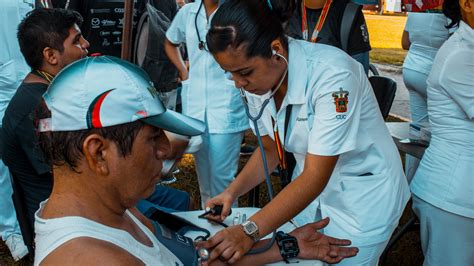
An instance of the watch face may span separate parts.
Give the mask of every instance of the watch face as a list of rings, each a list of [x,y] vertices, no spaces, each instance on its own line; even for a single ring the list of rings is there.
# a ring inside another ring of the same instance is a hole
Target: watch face
[[[243,227],[246,233],[250,235],[254,233],[258,230],[258,228],[254,222],[249,221],[245,223],[244,222]]]
[[[288,258],[293,258],[297,256],[299,252],[299,248],[296,239],[285,239],[280,242],[282,251],[283,251],[285,257]]]
[[[244,225],[245,231],[248,234],[252,234],[256,231],[258,230],[257,225],[254,224],[256,223],[251,222]]]

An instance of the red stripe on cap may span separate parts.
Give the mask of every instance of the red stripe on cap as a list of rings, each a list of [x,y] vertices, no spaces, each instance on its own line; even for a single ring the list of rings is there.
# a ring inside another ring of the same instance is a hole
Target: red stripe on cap
[[[100,97],[95,104],[93,108],[92,115],[92,124],[93,128],[102,128],[102,124],[100,118],[100,112],[102,104],[105,98],[110,92],[111,91],[108,91],[100,96]]]

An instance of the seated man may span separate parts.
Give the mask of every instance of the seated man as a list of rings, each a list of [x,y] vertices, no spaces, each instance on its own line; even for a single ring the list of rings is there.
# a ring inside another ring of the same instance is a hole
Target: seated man
[[[160,180],[163,160],[168,158],[170,147],[169,142],[163,130],[190,136],[201,134],[205,128],[201,122],[165,109],[160,101],[156,90],[145,73],[134,65],[116,58],[103,56],[83,59],[69,66],[57,76],[44,95],[44,111],[38,111],[38,128],[40,132],[40,144],[48,160],[53,164],[54,182],[53,190],[48,200],[42,203],[35,216],[36,244],[35,265],[144,265],[183,265],[176,255],[154,236],[155,228],[152,222],[139,213],[134,207],[138,201],[151,195]],[[292,232],[299,244],[301,258],[322,259],[334,263],[356,254],[358,249],[342,246],[349,245],[351,241],[334,239],[318,233],[317,229],[327,224],[327,220],[322,222],[309,224]],[[260,264],[282,260],[275,244],[264,253],[243,257],[242,264]]]

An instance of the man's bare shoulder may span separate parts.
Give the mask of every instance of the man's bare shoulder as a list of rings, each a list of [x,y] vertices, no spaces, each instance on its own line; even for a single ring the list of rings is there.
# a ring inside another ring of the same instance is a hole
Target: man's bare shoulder
[[[144,263],[125,250],[111,243],[104,241],[87,237],[81,237],[69,241],[59,247],[47,256],[40,265],[144,265]]]

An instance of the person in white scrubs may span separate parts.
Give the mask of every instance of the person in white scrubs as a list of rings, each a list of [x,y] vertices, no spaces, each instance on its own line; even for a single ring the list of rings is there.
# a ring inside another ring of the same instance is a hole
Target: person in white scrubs
[[[436,54],[441,45],[449,38],[449,32],[446,27],[448,24],[447,18],[441,13],[417,13],[409,12],[402,38],[402,47],[408,51],[403,64],[403,78],[405,85],[409,91],[411,119],[410,135],[415,138],[421,138],[420,134],[421,128],[428,130],[429,126],[427,108],[427,103],[426,82]],[[418,159],[407,154],[406,156],[405,171],[409,182],[414,175],[419,163]]]
[[[430,123],[431,137],[430,145],[424,154],[417,171],[411,183],[411,188],[413,195],[413,209],[420,221],[420,235],[423,253],[425,258],[424,265],[474,265],[474,141],[474,2],[470,0],[445,0],[443,6],[443,12],[452,22],[451,27],[459,26],[455,33],[443,44],[435,58],[431,72],[428,78],[428,114]]]
[[[202,147],[194,155],[200,190],[202,205],[208,200],[222,192],[232,181],[237,174],[240,146],[245,132],[249,127],[243,106],[242,100],[239,96],[239,91],[235,88],[234,83],[226,78],[225,74],[208,51],[205,39],[212,18],[219,4],[217,0],[199,0],[182,7],[173,20],[166,34],[165,50],[171,62],[177,67],[182,84],[182,110],[184,114],[205,122],[208,130],[202,135]],[[189,57],[189,72],[186,67],[177,47],[185,42]]]
[[[2,124],[2,120],[5,110],[19,85],[26,75],[30,70],[23,57],[20,50],[16,34],[18,25],[25,15],[34,8],[35,0],[25,0],[21,1],[15,0],[3,0],[0,12],[0,44],[2,48],[0,50],[0,131]],[[19,260],[29,252],[23,242],[14,206],[12,200],[12,189],[10,177],[10,172],[1,159],[1,150],[0,153],[0,233],[2,238],[6,243],[15,261]]]
[[[332,222],[322,231],[331,236],[349,238],[359,249],[358,256],[342,261],[341,265],[376,265],[392,233],[396,226],[410,196],[409,188],[402,168],[400,156],[381,115],[375,96],[361,65],[339,49],[325,45],[290,39],[285,35],[282,23],[286,21],[294,7],[291,1],[227,0],[219,9],[214,17],[207,37],[208,47],[222,68],[231,74],[236,86],[246,91],[250,113],[255,116],[259,111],[265,99],[271,98],[258,124],[270,170],[280,163],[273,130],[278,129],[279,139],[285,150],[294,154],[297,162],[292,181],[269,203],[249,219],[249,223],[232,226],[218,233],[203,245],[207,248],[215,247],[211,254],[211,261],[217,258],[233,263],[250,249],[255,239],[263,237],[297,215],[301,224],[329,216]],[[208,202],[206,206],[224,205],[222,220],[228,213],[231,202],[263,181],[263,166],[260,157],[261,150],[257,149],[231,185],[222,193]],[[286,118],[288,121],[288,131],[284,132]],[[289,117],[285,117],[290,107]]]

